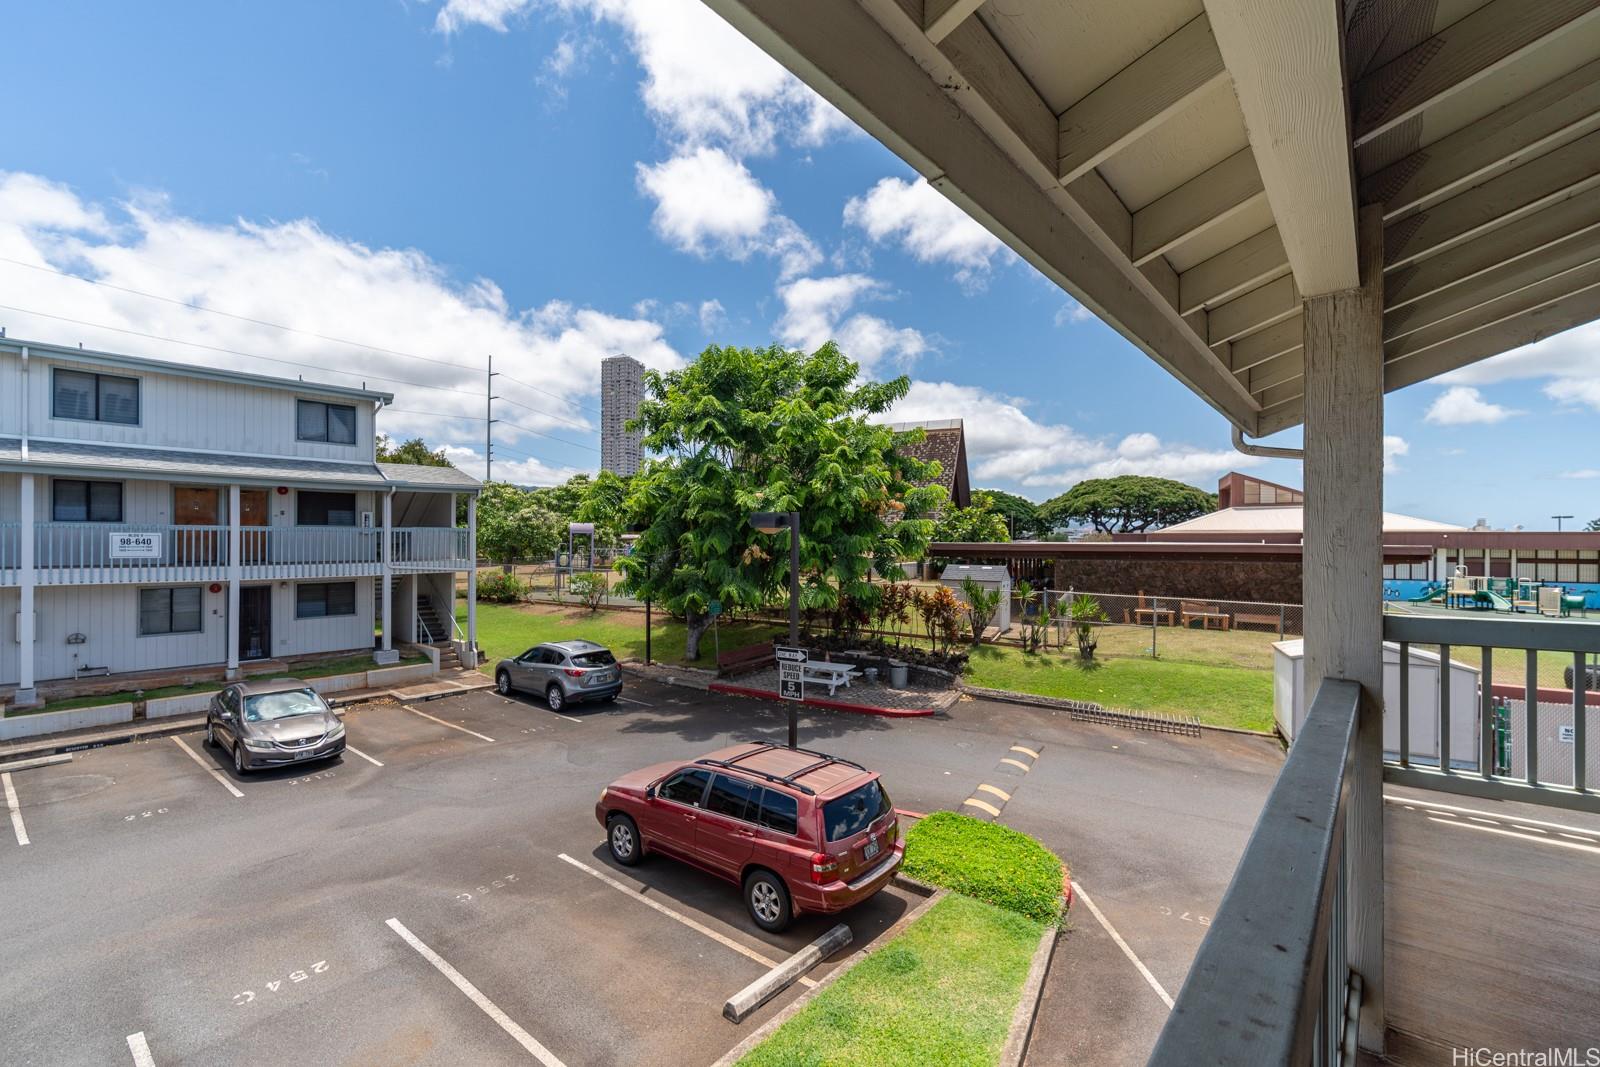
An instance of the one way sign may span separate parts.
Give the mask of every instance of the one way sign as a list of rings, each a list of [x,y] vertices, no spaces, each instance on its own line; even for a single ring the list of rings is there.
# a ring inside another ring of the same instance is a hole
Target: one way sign
[[[808,660],[808,651],[803,648],[780,646],[775,646],[775,654],[778,661],[805,664]]]

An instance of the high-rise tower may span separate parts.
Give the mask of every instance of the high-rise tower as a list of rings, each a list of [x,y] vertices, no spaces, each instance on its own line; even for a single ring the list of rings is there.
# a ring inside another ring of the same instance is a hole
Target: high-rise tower
[[[603,358],[601,365],[602,469],[624,476],[633,475],[640,466],[642,455],[642,432],[626,430],[626,424],[638,415],[643,389],[643,364],[626,354]]]

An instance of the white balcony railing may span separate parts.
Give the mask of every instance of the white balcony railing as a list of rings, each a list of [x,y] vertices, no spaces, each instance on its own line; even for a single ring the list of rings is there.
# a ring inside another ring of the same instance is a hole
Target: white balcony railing
[[[122,523],[49,523],[35,523],[33,533],[35,582],[41,585],[96,584],[156,581],[225,581],[229,575],[229,528],[225,526]],[[239,561],[245,580],[309,577],[359,577],[381,573],[383,530],[349,527],[278,526],[239,529]],[[393,567],[400,572],[449,571],[471,568],[468,529],[452,527],[409,527],[391,529]],[[0,523],[0,585],[16,585],[20,581],[23,527],[17,523]]]

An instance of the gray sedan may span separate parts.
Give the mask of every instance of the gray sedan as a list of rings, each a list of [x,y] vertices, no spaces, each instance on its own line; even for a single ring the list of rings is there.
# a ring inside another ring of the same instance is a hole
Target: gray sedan
[[[225,687],[211,700],[207,715],[205,743],[231,749],[235,770],[240,774],[263,767],[290,765],[338,756],[346,747],[345,727],[322,697],[300,680],[238,682]]]
[[[514,658],[500,660],[495,673],[497,690],[504,696],[519,690],[543,695],[549,707],[557,711],[567,704],[593,700],[615,700],[622,690],[620,667],[611,652],[601,645],[586,640],[567,640],[539,645]]]

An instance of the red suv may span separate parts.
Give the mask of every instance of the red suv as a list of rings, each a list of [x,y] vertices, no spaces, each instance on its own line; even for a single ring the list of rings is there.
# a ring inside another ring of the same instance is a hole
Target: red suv
[[[692,761],[658,764],[626,775],[603,789],[594,813],[607,832],[610,851],[619,864],[634,866],[646,853],[660,853],[691,864],[741,886],[752,918],[764,931],[781,932],[798,912],[834,913],[866,899],[887,885],[902,862],[903,849],[893,806],[876,773],[850,761],[810,751],[750,741]]]

